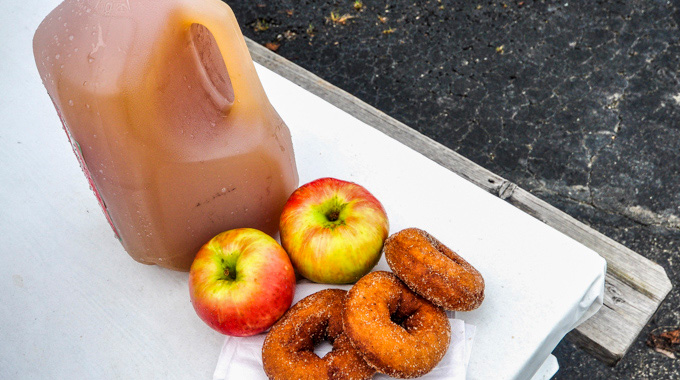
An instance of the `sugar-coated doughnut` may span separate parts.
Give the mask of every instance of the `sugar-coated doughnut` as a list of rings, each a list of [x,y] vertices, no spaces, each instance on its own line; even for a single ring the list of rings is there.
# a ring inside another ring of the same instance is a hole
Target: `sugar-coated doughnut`
[[[363,356],[365,360],[379,372],[398,378],[409,378],[421,376],[432,370],[444,356],[449,345],[451,333],[449,322],[445,311],[414,293],[392,273],[377,270],[362,277],[348,292],[343,313],[343,324],[346,335]]]
[[[342,314],[346,291],[338,289],[326,289],[313,294],[303,299],[286,312],[282,318],[273,326],[264,341],[262,355],[264,370],[270,380],[295,380],[299,379],[320,380],[356,380],[371,379],[376,371],[369,366],[343,333]],[[333,346],[333,350],[321,358],[314,353],[314,346],[323,340],[328,340]]]
[[[480,273],[465,260],[428,233],[422,230],[414,228],[408,228],[392,235],[386,240],[383,251],[388,264],[397,276],[412,290],[435,304],[449,310],[464,311],[469,311],[479,307],[484,299],[484,280]]]

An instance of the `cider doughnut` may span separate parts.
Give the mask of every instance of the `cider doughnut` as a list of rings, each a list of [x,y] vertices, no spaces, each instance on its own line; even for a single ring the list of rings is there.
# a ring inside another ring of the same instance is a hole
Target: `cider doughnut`
[[[449,310],[468,311],[478,308],[484,299],[484,279],[476,269],[461,257],[428,233],[422,230],[414,228],[409,228],[391,235],[384,243],[384,252],[387,263],[393,271],[410,289],[437,305]]]
[[[324,379],[333,380],[356,380],[371,379],[376,371],[369,366],[343,333],[342,312],[346,291],[338,289],[326,289],[313,294],[301,300],[285,313],[283,317],[273,326],[264,341],[262,355],[264,370],[270,380]],[[333,345],[333,349],[322,358],[318,357],[314,352],[315,345],[325,339]]]
[[[410,378],[424,375],[436,366],[446,353],[450,340],[450,324],[444,310],[415,294],[392,273],[377,270],[362,277],[348,292],[343,313],[343,324],[346,335],[368,363],[379,372],[398,378]]]

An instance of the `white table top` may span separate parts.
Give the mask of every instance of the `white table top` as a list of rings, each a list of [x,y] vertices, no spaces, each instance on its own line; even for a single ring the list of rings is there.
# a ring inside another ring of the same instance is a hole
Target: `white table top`
[[[32,57],[31,40],[38,23],[59,1],[24,0],[6,4],[0,17],[0,178],[0,335],[0,378],[211,378],[224,337],[201,322],[190,304],[187,283],[188,275],[134,262],[115,239],[77,163],[53,107],[41,83]],[[302,184],[324,175],[352,181],[365,185],[386,207],[393,233],[408,226],[424,228],[467,259],[486,277],[486,299],[480,309],[457,316],[477,326],[468,379],[520,379],[532,377],[566,333],[601,305],[606,261],[592,251],[388,137],[270,71],[258,66],[259,74],[272,103],[291,129]]]

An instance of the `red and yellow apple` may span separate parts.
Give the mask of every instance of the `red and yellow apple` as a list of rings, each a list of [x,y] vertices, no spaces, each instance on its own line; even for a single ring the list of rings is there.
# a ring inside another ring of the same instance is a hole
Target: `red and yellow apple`
[[[212,328],[224,334],[234,336],[248,336],[257,334],[269,328],[282,316],[292,303],[295,287],[296,277],[290,259],[281,246],[273,238],[261,231],[249,228],[242,228],[223,232],[213,238],[199,250],[190,269],[189,282],[191,301],[198,316]]]
[[[280,221],[280,233],[282,245],[290,257],[294,267],[300,275],[314,282],[336,284],[353,283],[373,268],[380,259],[382,247],[389,231],[388,219],[382,204],[367,190],[358,184],[331,178],[322,178],[304,185],[297,189],[289,198],[283,209]]]

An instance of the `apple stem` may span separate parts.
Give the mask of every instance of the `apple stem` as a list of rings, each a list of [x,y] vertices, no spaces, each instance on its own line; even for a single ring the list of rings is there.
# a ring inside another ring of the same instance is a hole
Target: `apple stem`
[[[327,215],[328,220],[332,222],[337,221],[339,217],[339,211],[335,210],[331,210]]]
[[[224,275],[223,279],[228,281],[232,281],[236,279],[235,267],[232,271],[230,271],[230,267],[228,265],[224,265],[224,269],[223,273]]]

